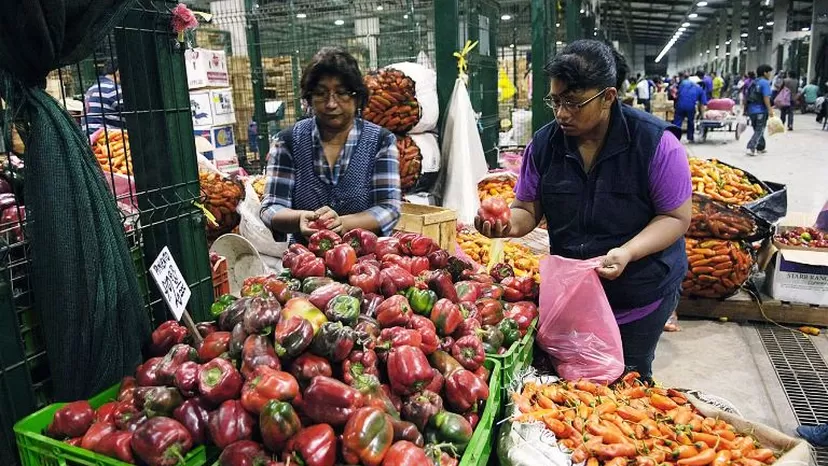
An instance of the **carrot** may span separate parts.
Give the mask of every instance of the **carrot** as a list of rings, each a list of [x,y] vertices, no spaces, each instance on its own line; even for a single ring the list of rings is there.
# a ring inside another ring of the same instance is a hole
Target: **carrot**
[[[570,458],[573,464],[576,464],[586,460],[588,455],[588,453],[585,445],[581,445],[572,452]]]
[[[713,461],[713,466],[728,466],[731,460],[732,455],[730,450],[720,450]]]
[[[694,442],[703,442],[711,448],[719,450],[723,448],[729,450],[731,449],[732,445],[729,441],[718,436],[710,434],[702,433],[698,433],[694,432],[691,437]]]
[[[594,409],[600,415],[616,413],[618,406],[613,402],[609,401],[601,404]]]
[[[736,439],[736,434],[732,430],[726,429],[721,429],[717,430],[714,430],[713,433],[718,436],[729,441],[732,441]]]
[[[627,443],[628,444],[615,443],[613,444],[603,444],[594,449],[593,453],[600,459],[606,460],[605,461],[620,457],[625,458],[631,458],[637,455],[636,449],[634,445]],[[606,466],[610,463],[605,463]]]
[[[576,389],[584,391],[594,395],[598,395],[598,387],[595,383],[585,380],[580,380],[575,382],[574,386]]]
[[[603,437],[606,442],[614,444],[617,443],[625,443],[629,440],[625,438],[621,432],[614,429],[611,429],[605,425],[598,425],[592,424],[587,426],[587,431],[594,435]]]
[[[717,455],[716,451],[712,449],[708,449],[703,451],[692,457],[680,459],[677,464],[680,466],[704,466],[709,464],[715,460]]]
[[[537,403],[541,408],[548,409],[553,409],[557,410],[558,407],[552,400],[541,394],[538,394],[536,398],[537,399]]]
[[[543,419],[547,426],[558,438],[563,439],[569,438],[576,434],[574,428],[570,425],[556,419],[552,418],[545,418]]]
[[[640,422],[648,418],[647,414],[640,410],[634,408],[630,406],[619,406],[616,411],[619,416],[627,421]]]
[[[623,397],[631,399],[638,399],[647,397],[646,389],[642,386],[635,387],[622,390],[620,393]]]
[[[672,457],[674,460],[678,460],[690,458],[695,456],[699,454],[699,450],[695,446],[691,445],[681,445],[672,451]]]
[[[745,457],[757,461],[766,462],[770,459],[774,457],[774,453],[771,449],[763,448],[762,449],[758,449],[751,451],[745,455]]]
[[[650,404],[654,407],[663,411],[668,411],[677,408],[678,406],[674,401],[667,397],[658,393],[654,393],[650,395]]]

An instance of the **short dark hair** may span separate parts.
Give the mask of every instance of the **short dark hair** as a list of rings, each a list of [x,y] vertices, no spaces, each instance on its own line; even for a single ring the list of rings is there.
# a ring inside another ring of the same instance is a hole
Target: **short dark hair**
[[[772,71],[773,69],[770,65],[764,64],[757,66],[756,75],[758,76],[762,76],[767,73]]]
[[[356,100],[360,109],[365,106],[368,94],[358,63],[354,57],[344,49],[337,47],[324,47],[317,52],[303,71],[300,83],[302,97],[306,100],[310,100],[311,94],[323,77],[337,77],[348,91],[356,93]]]
[[[797,78],[797,73],[794,71],[790,71],[787,73],[787,77],[790,78]]]
[[[107,75],[111,75],[118,71],[119,67],[118,66],[118,60],[114,57],[110,57],[105,61],[101,70],[102,71],[102,75],[106,76]]]
[[[545,72],[549,77],[558,79],[566,83],[568,90],[581,90],[593,88],[603,89],[610,87],[621,88],[629,70],[626,61],[623,56],[610,46],[598,40],[584,39],[571,42],[545,66]]]
[[[747,77],[751,79],[755,79],[757,76],[755,72],[751,71],[750,70],[747,74]]]
[[[705,74],[703,70],[699,70],[696,72],[696,76],[699,78],[704,78]]]

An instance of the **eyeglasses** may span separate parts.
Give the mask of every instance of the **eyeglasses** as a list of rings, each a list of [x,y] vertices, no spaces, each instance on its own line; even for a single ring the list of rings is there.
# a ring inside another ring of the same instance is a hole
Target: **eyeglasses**
[[[565,109],[571,113],[577,113],[582,108],[594,100],[605,94],[610,88],[605,88],[593,96],[579,103],[576,103],[568,101],[561,101],[561,100],[550,96],[544,97],[544,103],[556,113],[561,109]]]
[[[356,95],[358,93],[341,90],[334,91],[320,90],[315,90],[310,93],[311,101],[315,104],[327,103],[332,96],[337,103],[350,103]]]

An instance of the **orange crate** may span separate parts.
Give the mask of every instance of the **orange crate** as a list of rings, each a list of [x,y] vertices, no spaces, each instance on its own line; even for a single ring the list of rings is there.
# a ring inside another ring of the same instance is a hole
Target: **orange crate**
[[[226,258],[222,257],[213,265],[212,272],[212,279],[214,287],[214,295],[215,299],[219,299],[222,295],[230,293],[229,277]]]

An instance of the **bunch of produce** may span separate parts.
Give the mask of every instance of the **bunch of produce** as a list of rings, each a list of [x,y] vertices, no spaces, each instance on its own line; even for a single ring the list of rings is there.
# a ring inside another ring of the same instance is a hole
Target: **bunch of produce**
[[[695,193],[707,195],[713,199],[724,203],[740,205],[754,201],[768,194],[763,187],[751,181],[743,171],[724,164],[714,159],[706,160],[689,158],[693,188]]]
[[[731,204],[724,204],[694,193],[693,199],[691,224],[686,235],[691,237],[706,238],[718,238],[730,240],[747,238],[755,234],[758,230],[758,226],[754,218],[745,211]]]
[[[311,236],[308,247],[293,244],[282,258],[286,269],[282,274],[249,278],[244,284],[241,297],[223,295],[210,309],[217,319],[197,326],[204,339],[199,348],[189,345],[187,331],[172,320],[154,330],[148,352],[154,356],[138,368],[134,378],[124,379],[118,399],[94,412],[81,405],[64,414],[58,413],[48,434],[127,462],[141,461],[151,466],[174,465],[195,444],[212,444],[222,450],[218,465],[227,466],[244,464],[330,466],[341,463],[368,466],[455,465],[469,443],[489,393],[485,352],[499,352],[524,334],[538,313],[534,300],[538,287],[506,275],[497,277],[473,273],[472,266],[438,248],[432,240],[413,233],[378,239],[371,231],[353,230],[341,237],[326,229]]]
[[[258,197],[260,202],[263,200],[267,179],[263,176],[256,176],[252,182],[252,186]]]
[[[422,167],[422,155],[420,149],[414,142],[410,136],[397,136],[397,141],[396,143],[399,154],[399,168],[401,187],[402,191],[406,192],[414,187],[419,179]]]
[[[217,237],[233,230],[239,223],[241,218],[236,209],[239,203],[244,197],[244,190],[242,185],[238,182],[214,172],[200,171],[199,176],[200,185],[204,206],[215,218],[215,223],[208,221],[207,226],[208,237]]]
[[[366,75],[364,81],[369,91],[367,107],[363,112],[363,118],[398,134],[408,133],[420,120],[420,107],[416,98],[414,81],[399,70],[387,68],[376,72]]]
[[[488,198],[495,197],[501,198],[505,200],[507,204],[511,204],[515,199],[514,189],[516,184],[516,177],[508,175],[494,177],[486,177],[478,183],[478,191],[479,199],[482,201]]]
[[[753,264],[753,257],[742,242],[713,239],[705,239],[685,238],[688,260],[688,271],[682,285],[682,293],[686,296],[697,296],[711,298],[720,298],[729,296],[735,293],[748,278]]]
[[[774,241],[784,245],[808,248],[828,248],[828,233],[811,227],[795,227],[797,228],[787,229],[774,235]]]
[[[115,130],[101,131],[94,143],[92,144],[92,148],[98,162],[104,171],[126,175],[133,175],[133,171],[131,154],[129,146],[128,134],[126,130],[117,129]]]
[[[11,185],[4,179],[0,177],[0,239],[4,240],[7,245],[18,243],[24,241],[24,233],[22,227],[26,218],[25,206],[19,205],[15,194],[11,192]]]
[[[508,241],[504,243],[503,262],[511,267],[517,277],[531,277],[539,282],[539,269],[540,255],[536,254],[523,245]],[[477,263],[484,266],[488,265],[491,248],[491,240],[471,228],[461,228],[457,231],[457,241],[464,253]]]
[[[682,466],[730,465],[737,466],[759,466],[775,462],[779,453],[762,446],[749,432],[738,432],[734,426],[720,419],[703,416],[688,400],[685,394],[677,390],[660,388],[639,380],[639,373],[631,372],[613,386],[598,385],[588,381],[562,382],[551,384],[526,383],[520,394],[514,394],[513,399],[520,412],[514,417],[516,422],[543,422],[556,436],[558,445],[569,452],[573,464],[586,462],[586,466],[626,466],[631,463],[640,466],[673,465]]]

